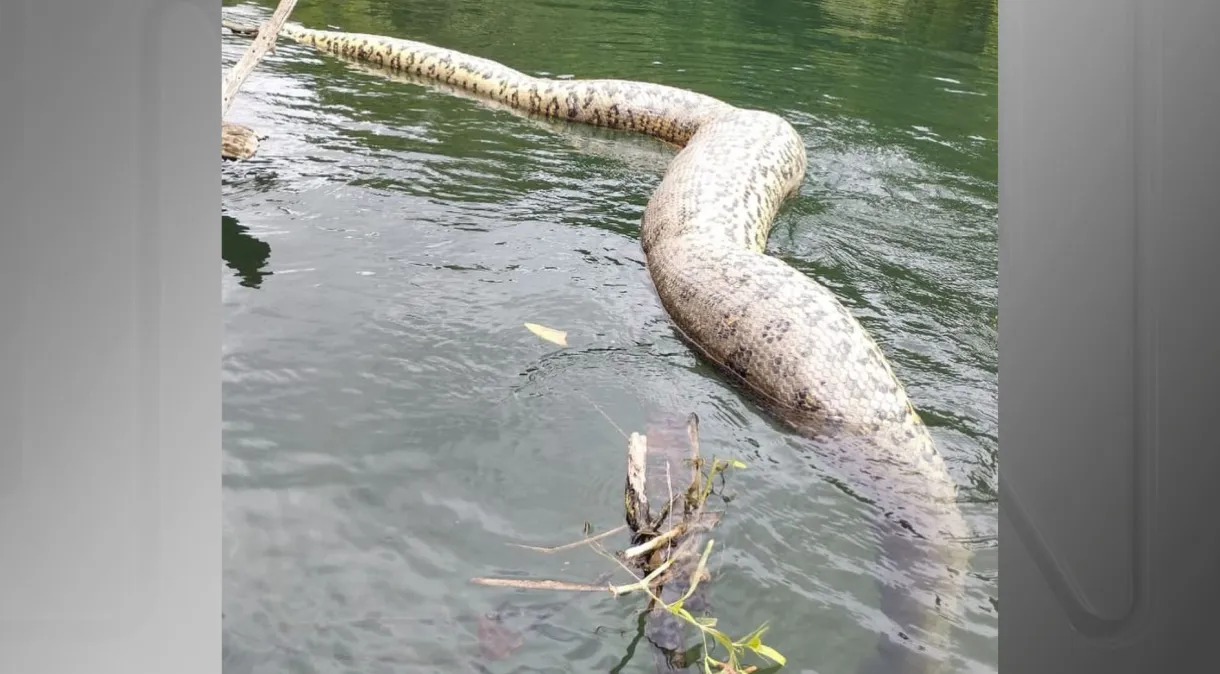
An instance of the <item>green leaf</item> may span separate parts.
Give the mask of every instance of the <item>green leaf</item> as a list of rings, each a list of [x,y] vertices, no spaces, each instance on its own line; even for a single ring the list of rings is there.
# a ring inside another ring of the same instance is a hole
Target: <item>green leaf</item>
[[[751,646],[751,650],[763,657],[782,666],[786,665],[786,658],[777,651],[770,647],[760,643],[755,646]]]
[[[746,469],[748,465],[739,460],[734,459],[731,462],[732,467],[736,469]]]
[[[761,640],[762,636],[769,628],[768,624],[765,623],[753,632],[738,642],[750,648],[754,648],[759,645],[761,645]]]

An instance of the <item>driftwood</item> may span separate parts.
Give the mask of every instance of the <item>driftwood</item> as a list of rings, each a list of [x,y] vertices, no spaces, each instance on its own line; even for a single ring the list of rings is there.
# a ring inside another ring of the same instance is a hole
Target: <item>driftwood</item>
[[[222,120],[228,112],[233,100],[242,85],[263,57],[273,49],[277,35],[294,8],[297,0],[280,0],[279,4],[269,20],[257,31],[254,39],[241,58],[222,80]],[[248,159],[256,154],[259,144],[259,137],[253,130],[241,125],[222,121],[221,145],[221,154],[223,159]]]
[[[471,581],[480,585],[496,587],[509,587],[519,589],[557,590],[580,592],[607,592],[607,586],[596,584],[573,583],[565,581],[547,580],[511,579],[491,578],[475,578]]]
[[[631,574],[634,582],[620,585],[607,584],[601,579],[590,584],[560,580],[480,577],[471,579],[477,585],[533,590],[555,590],[579,593],[606,592],[615,597],[641,592],[649,595],[646,634],[656,647],[658,671],[665,671],[672,666],[683,667],[687,625],[665,606],[658,605],[657,598],[668,604],[685,597],[688,610],[697,611],[702,597],[690,595],[696,585],[707,580],[705,534],[720,521],[720,513],[705,511],[705,502],[710,492],[709,483],[717,471],[717,463],[705,478],[699,453],[698,418],[692,414],[687,421],[689,452],[684,457],[661,451],[654,452],[653,457],[661,456],[662,462],[652,461],[653,475],[649,474],[649,446],[645,435],[633,432],[628,438],[624,504],[626,525],[570,543],[553,547],[517,546],[549,553],[587,545],[614,559],[621,568]],[[612,556],[602,548],[600,541],[626,528],[630,530],[630,547]],[[655,515],[650,502],[661,504]]]
[[[666,462],[666,502],[654,516],[649,505],[647,474],[648,447],[646,435],[633,432],[628,439],[627,466],[624,499],[626,524],[576,541],[551,547],[531,546],[514,543],[508,545],[549,554],[585,546],[601,549],[599,542],[626,529],[630,529],[632,546],[613,556],[622,563],[640,571],[637,583],[621,586],[592,584],[546,579],[475,577],[470,581],[478,585],[524,589],[563,590],[579,592],[606,591],[616,596],[641,588],[640,583],[646,580],[650,589],[658,594],[666,581],[693,570],[699,556],[701,535],[720,522],[720,513],[704,511],[705,493],[700,464],[697,417],[692,414],[688,419],[689,454],[682,462]],[[675,495],[669,480],[675,472],[686,478],[684,489]]]
[[[221,141],[221,154],[223,159],[247,159],[255,155],[259,146],[260,137],[251,129],[243,125],[229,122],[222,122]]]

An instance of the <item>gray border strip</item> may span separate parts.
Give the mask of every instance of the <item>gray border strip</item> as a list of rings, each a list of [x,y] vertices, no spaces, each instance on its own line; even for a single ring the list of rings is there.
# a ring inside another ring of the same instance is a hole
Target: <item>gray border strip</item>
[[[1220,529],[1210,522],[1209,494],[1220,471],[1220,442],[1212,429],[1220,358],[1215,336],[1220,319],[1213,272],[1220,239],[1210,183],[1220,171],[1217,121],[1220,5],[1206,0],[1000,0],[1001,384],[1001,669],[1007,671],[1204,671],[1202,636],[1220,592],[1213,570],[1220,567]]]
[[[216,153],[219,7],[203,0],[6,0],[0,8],[0,286],[0,357],[0,453],[0,523],[4,525],[0,570],[7,584],[0,607],[0,672],[216,672],[220,667],[220,309],[217,283],[219,174]]]

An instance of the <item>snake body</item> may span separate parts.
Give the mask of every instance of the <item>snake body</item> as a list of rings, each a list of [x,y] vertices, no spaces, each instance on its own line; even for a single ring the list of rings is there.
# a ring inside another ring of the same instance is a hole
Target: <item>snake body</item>
[[[374,35],[316,30],[289,23],[279,34],[330,53],[414,75],[524,113],[651,135],[680,148],[646,206],[640,229],[641,244],[657,295],[683,340],[727,377],[742,386],[767,412],[802,436],[818,441],[820,457],[883,508],[893,526],[881,534],[881,545],[911,571],[923,568],[924,591],[934,594],[900,629],[944,637],[947,623],[933,614],[953,611],[961,595],[960,577],[968,554],[957,541],[968,533],[956,501],[956,487],[929,433],[880,348],[853,315],[826,287],[764,251],[772,224],[784,201],[798,191],[806,173],[805,141],[784,118],[766,111],[739,108],[707,95],[653,83],[609,79],[563,80],[534,77],[490,60],[423,43]],[[919,535],[904,538],[900,528]]]

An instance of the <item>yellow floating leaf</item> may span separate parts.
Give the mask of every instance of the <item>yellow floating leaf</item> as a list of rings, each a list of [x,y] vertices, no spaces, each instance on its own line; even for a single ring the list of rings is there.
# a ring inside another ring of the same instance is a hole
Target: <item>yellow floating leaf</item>
[[[566,332],[557,330],[533,323],[524,323],[525,327],[541,338],[561,346],[567,346],[566,336]]]

